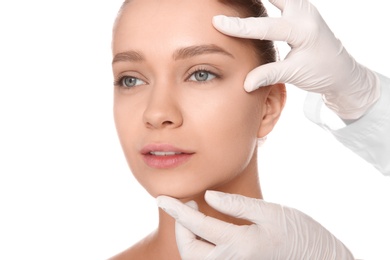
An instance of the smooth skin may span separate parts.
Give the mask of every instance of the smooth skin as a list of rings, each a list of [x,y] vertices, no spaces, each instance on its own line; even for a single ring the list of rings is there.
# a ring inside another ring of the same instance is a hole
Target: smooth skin
[[[204,199],[205,191],[211,189],[231,193],[241,194],[253,198],[262,198],[257,169],[257,141],[268,134],[277,122],[285,102],[285,88],[283,84],[277,84],[248,94],[242,87],[247,73],[261,64],[248,40],[239,39],[221,34],[211,24],[212,16],[220,14],[235,16],[241,15],[234,10],[213,0],[182,1],[178,0],[133,0],[126,4],[121,11],[114,27],[113,46],[113,72],[116,83],[114,94],[114,114],[118,135],[125,155],[132,172],[143,187],[153,196],[165,195],[179,199],[184,202],[191,200],[197,201],[200,211],[208,215],[231,223],[242,224],[247,222],[223,214],[208,206]],[[180,259],[175,239],[175,220],[159,208],[159,225],[156,231],[127,250],[111,259]],[[142,150],[147,145],[171,145],[192,155],[182,164],[166,168],[152,167],[145,162]]]
[[[234,37],[286,41],[292,49],[284,60],[263,65],[256,68],[249,73],[244,84],[245,89],[249,92],[275,82],[283,82],[290,83],[304,90],[322,94],[323,102],[317,99],[307,102],[311,105],[304,110],[307,116],[320,125],[330,130],[320,118],[318,106],[324,103],[346,122],[350,126],[339,131],[332,131],[336,138],[383,172],[388,172],[388,153],[386,147],[386,134],[388,118],[388,106],[385,99],[378,100],[382,90],[386,97],[389,80],[359,64],[345,49],[342,44],[333,34],[315,7],[308,0],[270,0],[283,14],[277,18],[263,17],[239,18],[235,17],[217,16],[213,18],[213,24],[221,32]],[[218,221],[206,216],[174,199],[164,196],[158,197],[158,204],[177,219],[177,243],[183,258],[212,259],[353,259],[351,252],[335,237],[317,222],[297,210],[266,202],[231,194],[210,192],[206,194],[207,201],[221,212],[247,219],[256,224],[249,226],[236,226]],[[195,239],[195,234],[209,241],[213,242],[214,246]],[[362,122],[355,121],[362,116]],[[375,104],[375,110],[370,110]]]

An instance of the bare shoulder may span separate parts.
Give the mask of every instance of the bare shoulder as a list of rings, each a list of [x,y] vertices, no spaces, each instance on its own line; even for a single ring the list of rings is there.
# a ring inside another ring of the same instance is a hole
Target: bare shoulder
[[[139,260],[146,259],[150,259],[149,256],[149,252],[148,248],[150,248],[151,236],[153,234],[151,234],[125,250],[110,258],[107,260],[124,260],[135,259]]]
[[[145,256],[142,253],[143,250],[142,249],[139,245],[138,247],[138,243],[134,245],[120,253],[108,259],[109,260],[118,260],[137,259],[143,259],[141,258]]]

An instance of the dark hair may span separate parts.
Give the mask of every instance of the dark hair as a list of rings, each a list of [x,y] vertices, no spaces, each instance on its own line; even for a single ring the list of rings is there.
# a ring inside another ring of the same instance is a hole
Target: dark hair
[[[238,9],[239,12],[245,17],[268,17],[266,9],[260,0],[219,0],[217,1],[225,5],[231,6]],[[253,45],[261,63],[263,64],[273,62],[277,60],[277,52],[273,42],[272,41],[255,39],[250,41]]]

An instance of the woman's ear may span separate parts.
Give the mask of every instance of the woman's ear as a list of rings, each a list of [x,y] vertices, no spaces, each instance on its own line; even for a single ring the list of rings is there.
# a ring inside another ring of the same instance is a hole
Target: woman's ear
[[[265,101],[262,108],[262,119],[258,133],[258,138],[262,138],[266,136],[270,133],[277,122],[280,116],[285,104],[286,98],[286,91],[285,84],[274,84],[276,85],[269,86],[267,90],[264,94],[265,94]]]

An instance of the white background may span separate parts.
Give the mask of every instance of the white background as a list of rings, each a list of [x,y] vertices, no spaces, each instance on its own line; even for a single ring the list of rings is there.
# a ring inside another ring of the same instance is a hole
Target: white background
[[[112,22],[122,1],[70,0],[66,1],[20,0],[16,1],[1,1],[0,8],[0,259],[105,259],[125,249],[155,228],[157,223],[155,202],[134,179],[129,171],[117,139],[112,116],[112,87],[110,42]],[[261,178],[265,199],[297,208],[312,216],[342,240],[359,259],[390,259],[388,244],[390,240],[390,178],[385,177],[334,140],[332,136],[306,120],[301,112],[305,93],[288,85],[288,102],[282,118],[259,155]],[[389,23],[386,1],[338,0],[316,1],[315,4],[331,28],[358,61],[383,74],[390,76],[388,61],[390,57],[387,27]],[[271,16],[280,15],[275,9],[270,9]]]

